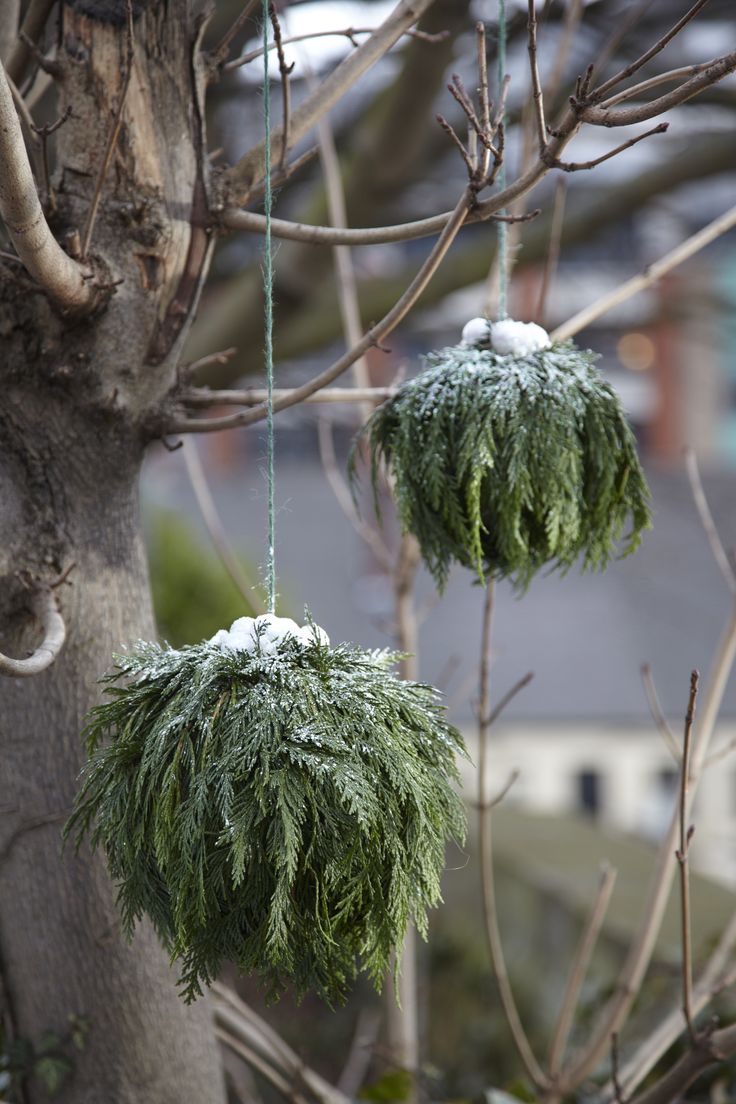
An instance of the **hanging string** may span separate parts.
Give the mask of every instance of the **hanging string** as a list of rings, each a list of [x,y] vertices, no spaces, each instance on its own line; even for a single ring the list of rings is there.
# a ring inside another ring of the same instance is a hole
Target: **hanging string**
[[[497,224],[498,232],[498,300],[497,311],[499,320],[507,318],[508,272],[508,224],[500,220]],[[499,101],[501,101],[506,70],[506,13],[505,0],[498,0],[497,80]],[[502,161],[497,178],[500,191],[505,188],[505,163]],[[505,208],[499,213],[504,216],[507,212]]]
[[[269,75],[269,0],[262,0],[263,72],[264,153],[264,201],[265,227],[263,253],[264,325],[264,347],[267,388],[267,456],[268,506],[268,539],[267,565],[268,613],[275,614],[276,592],[274,487],[275,480],[274,459],[273,370],[273,266],[271,220],[272,210],[270,84]]]

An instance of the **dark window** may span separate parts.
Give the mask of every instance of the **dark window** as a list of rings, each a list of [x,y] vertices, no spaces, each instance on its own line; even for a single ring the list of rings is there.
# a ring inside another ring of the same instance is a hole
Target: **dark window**
[[[594,817],[598,812],[600,807],[601,787],[600,774],[596,771],[587,769],[579,772],[577,776],[577,802],[579,810]]]

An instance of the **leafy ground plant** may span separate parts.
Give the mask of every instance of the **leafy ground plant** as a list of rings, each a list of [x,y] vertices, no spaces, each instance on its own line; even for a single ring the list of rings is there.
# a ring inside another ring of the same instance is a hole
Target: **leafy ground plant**
[[[509,578],[522,591],[542,566],[567,570],[581,557],[584,568],[603,568],[614,555],[634,552],[649,521],[649,494],[636,452],[635,441],[616,394],[595,367],[596,356],[568,341],[521,357],[458,345],[427,355],[425,371],[402,386],[395,396],[375,411],[363,430],[371,454],[374,491],[378,489],[381,460],[385,462],[395,484],[395,495],[403,528],[417,536],[424,561],[440,588],[444,587],[453,561],[475,570],[479,577]],[[350,462],[354,479],[356,451],[355,447]]]
[[[465,838],[465,812],[452,784],[457,778],[455,755],[464,752],[461,736],[446,721],[433,688],[396,679],[389,670],[397,655],[323,644],[316,633],[307,645],[287,639],[276,652],[230,650],[207,643],[176,650],[143,643],[121,657],[107,678],[109,699],[92,711],[86,733],[90,757],[67,833],[103,846],[119,888],[119,901],[128,934],[145,912],[174,959],[181,959],[183,996],[191,1001],[216,975],[223,960],[233,960],[243,972],[257,974],[273,998],[291,982],[299,996],[312,989],[329,1002],[340,1001],[361,967],[378,988],[410,919],[425,933],[427,907],[438,904],[446,841]]]

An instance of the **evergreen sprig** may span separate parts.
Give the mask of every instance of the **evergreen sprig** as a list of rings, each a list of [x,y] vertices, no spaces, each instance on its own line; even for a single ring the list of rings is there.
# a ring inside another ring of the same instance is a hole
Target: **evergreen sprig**
[[[642,530],[650,526],[649,493],[637,455],[634,438],[615,392],[595,368],[596,355],[568,341],[522,357],[502,356],[495,352],[462,346],[446,348],[425,357],[427,369],[403,385],[395,396],[375,411],[361,432],[368,440],[376,505],[380,464],[384,460],[393,480],[401,526],[418,538],[423,558],[440,589],[444,587],[452,561],[474,569],[480,577],[507,577],[522,591],[544,564],[567,571],[580,556],[584,568],[604,568],[615,554],[626,555],[638,548]],[[351,478],[355,479],[357,441],[350,458]]]
[[[109,699],[91,711],[85,732],[90,756],[67,833],[103,847],[116,880],[126,933],[147,913],[173,959],[181,960],[183,998],[192,1001],[215,976],[223,960],[232,960],[243,972],[257,974],[275,999],[290,981],[299,996],[313,990],[329,1002],[340,1001],[361,967],[380,988],[392,950],[400,944],[410,918],[426,934],[426,909],[440,902],[440,878],[447,839],[464,840],[465,821],[462,803],[451,784],[457,777],[455,754],[465,754],[461,736],[445,720],[436,691],[426,685],[398,680],[389,669],[398,656],[349,646],[327,647],[315,640],[307,648],[287,641],[275,656],[229,651],[206,643],[174,650],[145,642],[116,659],[116,667],[105,678]]]

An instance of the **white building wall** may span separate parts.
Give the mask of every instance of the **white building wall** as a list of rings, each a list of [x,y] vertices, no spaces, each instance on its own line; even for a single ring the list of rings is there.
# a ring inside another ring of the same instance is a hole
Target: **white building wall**
[[[598,821],[615,830],[633,833],[654,841],[664,833],[679,799],[674,774],[678,766],[656,730],[625,727],[500,724],[491,732],[488,771],[488,795],[491,799],[502,790],[514,770],[520,775],[504,800],[541,813],[581,811],[579,778],[582,771],[595,771],[599,780]],[[691,819],[696,829],[691,856],[694,867],[736,887],[736,752],[713,763],[703,774]],[[477,776],[473,765],[465,764],[463,783],[470,801],[476,798]],[[720,726],[714,750],[736,740],[736,726]],[[477,760],[476,735],[471,732],[466,734],[470,755]]]

